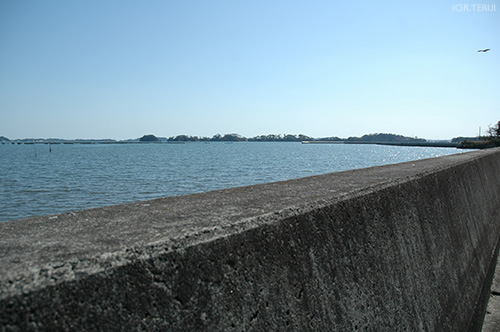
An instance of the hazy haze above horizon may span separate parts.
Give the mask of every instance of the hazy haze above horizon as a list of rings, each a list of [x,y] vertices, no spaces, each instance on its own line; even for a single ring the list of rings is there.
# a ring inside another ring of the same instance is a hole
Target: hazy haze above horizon
[[[499,0],[473,1],[424,1],[416,2],[386,1],[377,2],[293,1],[100,1],[88,0],[20,1],[5,0],[0,3],[0,135],[13,139],[33,137],[128,139],[148,134],[165,137],[182,134],[211,137],[215,134],[237,133],[247,137],[265,134],[303,134],[315,137],[335,136],[344,137],[383,132],[434,139],[448,139],[458,136],[474,136],[500,120],[500,6]],[[486,48],[492,49],[484,54],[476,51]]]

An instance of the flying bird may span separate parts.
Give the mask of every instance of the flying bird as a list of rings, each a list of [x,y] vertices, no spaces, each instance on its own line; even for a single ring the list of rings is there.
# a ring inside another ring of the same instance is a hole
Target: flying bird
[[[480,52],[484,52],[484,53],[489,51],[490,50],[488,47],[487,49],[479,50],[477,51]]]

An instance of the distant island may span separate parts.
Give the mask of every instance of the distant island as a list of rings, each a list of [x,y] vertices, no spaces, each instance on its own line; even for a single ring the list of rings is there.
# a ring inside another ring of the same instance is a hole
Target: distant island
[[[222,135],[218,133],[211,137],[204,137],[184,135],[180,135],[169,137],[158,137],[152,134],[145,135],[140,138],[123,140],[103,139],[79,139],[71,140],[55,138],[50,138],[46,139],[40,138],[32,138],[11,140],[4,136],[0,136],[0,142],[31,143],[112,143],[135,142],[291,142],[314,141],[365,142],[400,142],[417,143],[426,142],[426,139],[407,137],[400,135],[381,133],[364,135],[360,137],[341,138],[337,136],[316,138],[302,134],[297,135],[289,134],[276,134],[260,135],[248,138],[235,133]]]
[[[70,140],[54,138],[43,139],[41,138],[37,139],[33,138],[11,140],[4,136],[0,136],[0,142],[3,144],[34,144],[38,143],[53,144],[107,144],[111,143],[115,144],[126,143],[175,143],[198,142],[296,142],[319,143],[369,144],[375,144],[417,146],[451,147],[466,148],[486,148],[500,146],[500,120],[496,125],[489,128],[486,136],[482,137],[457,137],[447,141],[428,141],[422,138],[404,136],[395,134],[385,133],[366,134],[360,137],[355,137],[341,138],[336,136],[316,138],[302,134],[276,134],[260,135],[248,138],[236,133],[226,134],[216,134],[211,137],[204,137],[184,135],[180,135],[169,137],[158,137],[152,134],[145,135],[140,138],[123,140],[103,139],[80,139]]]
[[[129,139],[120,141],[111,139],[97,139],[85,140],[81,139],[73,140],[58,139],[54,138],[44,139],[24,139],[10,140],[2,135],[1,144],[106,144],[124,144],[137,143],[141,144],[154,143],[173,143],[181,144],[191,142],[274,142],[299,142],[312,144],[329,143],[358,144],[377,144],[407,146],[457,147],[459,143],[445,142],[428,142],[426,139],[409,137],[394,134],[380,133],[363,135],[362,137],[355,137],[341,138],[336,136],[316,138],[302,134],[295,135],[291,134],[276,134],[260,135],[248,138],[235,133],[222,135],[218,133],[211,137],[201,137],[197,136],[181,135],[169,137],[157,137],[152,134],[148,134],[136,139]]]

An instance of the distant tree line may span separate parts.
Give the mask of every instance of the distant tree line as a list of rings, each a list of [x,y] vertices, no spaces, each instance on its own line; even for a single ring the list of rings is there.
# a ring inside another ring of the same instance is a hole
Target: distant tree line
[[[421,138],[416,138],[393,134],[383,133],[378,133],[376,134],[368,134],[361,137],[350,137],[345,141],[354,142],[388,142],[409,143],[422,143],[427,141]]]
[[[239,142],[243,141],[256,142],[290,142],[313,141],[329,141],[370,142],[426,142],[426,139],[408,137],[393,134],[381,133],[364,135],[361,137],[350,137],[346,139],[334,136],[332,137],[327,137],[315,138],[301,134],[297,135],[289,134],[277,134],[259,135],[254,137],[248,138],[235,133],[222,135],[218,133],[212,137],[203,137],[183,135],[173,136],[163,140],[169,141],[192,142],[202,141],[223,142]]]
[[[466,141],[480,141],[483,139],[480,137],[467,137],[459,136],[461,137],[456,137],[451,140],[451,142],[456,143],[460,143]]]
[[[280,135],[282,134],[275,135],[277,134],[271,134],[267,135],[261,135],[251,138],[248,139],[248,141],[253,141],[257,142],[261,141],[288,142],[297,142],[311,140],[314,138],[301,134],[297,135],[288,134]]]
[[[246,138],[238,134],[232,133],[234,134],[224,134],[226,135],[217,134],[210,138],[211,137],[203,137],[183,135],[173,136],[168,138],[167,141],[182,142],[193,142],[206,141],[204,142],[213,141],[223,142],[232,141],[230,142],[246,141]]]
[[[290,142],[313,141],[334,141],[357,142],[411,142],[413,143],[426,142],[425,139],[409,137],[399,135],[383,133],[369,134],[358,137],[341,138],[336,136],[316,138],[302,134],[295,135],[293,134],[276,134],[260,135],[248,138],[236,133],[229,134],[216,134],[211,137],[205,137],[184,135],[180,135],[169,137],[157,137],[152,134],[145,135],[138,139],[130,139],[122,142],[134,142],[138,141],[143,142],[242,142],[246,141],[253,142]],[[31,142],[35,141],[40,142],[116,142],[118,141],[110,139],[90,140],[72,140],[54,139],[31,139],[15,140],[21,142]],[[490,128],[491,135],[498,135],[498,124],[494,127]],[[0,142],[9,142],[10,140],[6,137],[0,136]],[[459,142],[467,138],[454,138]]]
[[[306,140],[312,140],[313,138],[302,134],[296,135],[287,134],[283,135],[279,134],[260,135],[252,138],[247,138],[235,133],[222,135],[220,134],[216,134],[212,137],[200,137],[196,136],[180,135],[173,137],[169,137],[167,141],[194,142],[200,141],[213,142],[241,142],[245,141],[262,142],[266,141],[281,142],[298,142]]]

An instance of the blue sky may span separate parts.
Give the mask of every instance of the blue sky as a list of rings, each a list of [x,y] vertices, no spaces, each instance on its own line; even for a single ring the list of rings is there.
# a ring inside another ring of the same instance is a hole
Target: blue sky
[[[396,1],[230,1],[130,1],[64,0],[60,1],[0,0],[0,134],[9,138],[43,137],[74,138],[134,138],[151,133],[160,136],[190,135],[211,136],[217,133],[237,133],[248,137],[272,133],[306,134],[314,137],[335,136],[344,137],[383,132],[434,139],[447,139],[458,136],[473,136],[500,120],[500,0],[454,0],[408,2]],[[489,53],[477,53],[482,48],[491,48]]]

